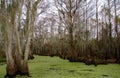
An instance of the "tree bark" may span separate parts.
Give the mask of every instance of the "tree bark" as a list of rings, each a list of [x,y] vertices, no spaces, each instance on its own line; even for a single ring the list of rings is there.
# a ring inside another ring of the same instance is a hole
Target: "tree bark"
[[[68,28],[69,26],[69,37],[70,51],[71,51],[70,54],[71,59],[69,60],[74,61],[75,61],[75,60],[77,56],[77,54],[75,50],[74,45],[73,32],[73,25],[74,27],[73,22],[73,17],[72,8],[73,4],[72,6],[72,0],[69,0],[69,7],[70,5],[69,10],[68,16],[69,22],[68,26],[69,24]]]
[[[16,72],[15,68],[14,59],[12,55],[12,43],[13,31],[10,25],[9,27],[7,23],[6,25],[7,35],[7,40],[8,40],[6,44],[6,53],[7,61],[6,72],[7,74],[6,75],[10,76],[15,75],[15,70]],[[7,45],[8,45],[8,46],[7,47]]]

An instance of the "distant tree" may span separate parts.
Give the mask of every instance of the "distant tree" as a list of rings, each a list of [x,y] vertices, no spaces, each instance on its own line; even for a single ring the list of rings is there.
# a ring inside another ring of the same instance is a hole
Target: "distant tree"
[[[65,1],[61,0],[57,0],[56,2],[55,0],[56,6],[57,8],[59,13],[62,14],[62,18],[61,16],[60,19],[65,20],[65,24],[69,34],[69,39],[70,53],[69,54],[72,58],[73,60],[75,56],[76,58],[76,54],[74,44],[74,35],[73,34],[74,30],[73,30],[75,26],[74,27],[75,23],[74,25],[75,21],[75,17],[76,19],[75,15],[79,8],[79,7],[81,0],[67,0]]]

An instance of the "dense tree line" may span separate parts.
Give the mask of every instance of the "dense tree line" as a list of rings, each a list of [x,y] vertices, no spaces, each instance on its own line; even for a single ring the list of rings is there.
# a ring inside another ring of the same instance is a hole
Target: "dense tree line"
[[[120,62],[120,48],[119,37],[120,39],[119,32],[120,21],[119,14],[119,10],[120,12],[119,5],[119,0],[107,0],[102,2],[99,0],[89,0],[91,1],[85,0],[53,0],[53,2],[52,7],[53,5],[56,11],[48,12],[46,16],[40,19],[38,26],[36,26],[36,32],[35,38],[32,44],[32,50],[35,54],[46,55],[56,56],[60,56],[61,58],[68,59],[71,61],[82,61],[86,63],[87,64],[97,64],[95,63],[102,64]],[[102,3],[104,4],[99,4]],[[40,44],[35,44],[38,43]]]

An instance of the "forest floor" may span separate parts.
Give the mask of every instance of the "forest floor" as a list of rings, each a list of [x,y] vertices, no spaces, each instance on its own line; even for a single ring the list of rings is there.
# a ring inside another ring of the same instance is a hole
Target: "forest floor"
[[[103,65],[99,65],[96,67],[93,65],[88,65],[90,66],[83,64],[85,63],[75,62],[70,62],[67,60],[60,59],[59,57],[55,57],[43,56],[35,56],[35,59],[29,61],[30,76],[32,77],[18,76],[15,78],[120,78],[120,65],[118,64],[113,64]],[[4,78],[5,72],[5,65],[6,67],[5,63],[1,64],[0,62],[0,78]]]

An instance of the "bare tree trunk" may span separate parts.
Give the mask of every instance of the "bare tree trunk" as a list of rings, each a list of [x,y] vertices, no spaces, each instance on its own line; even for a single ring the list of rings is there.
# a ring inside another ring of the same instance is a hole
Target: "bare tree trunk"
[[[22,57],[22,53],[20,41],[20,37],[19,34],[18,29],[19,28],[15,27],[16,37],[16,43],[15,47],[16,49],[15,54],[15,58],[14,58],[16,66],[16,73],[20,74],[21,72],[21,67]]]
[[[24,57],[22,69],[22,73],[24,74],[28,74],[29,75],[28,62],[28,57],[30,49],[30,43],[32,34],[31,30],[31,26],[30,28],[30,32],[29,32],[26,44]]]
[[[7,40],[8,40],[6,45],[9,45],[7,46],[6,47],[6,56],[7,54],[6,58],[7,56],[7,61],[6,72],[7,74],[6,75],[10,76],[15,75],[15,70],[16,72],[15,68],[14,59],[12,55],[12,43],[13,31],[11,27],[11,26],[6,25],[7,36]]]
[[[31,44],[32,34],[33,34],[34,24],[35,22],[36,13],[37,13],[37,6],[39,4],[40,0],[37,0],[33,5],[31,10],[32,10],[32,14],[31,14],[31,20],[30,20],[30,24],[27,24],[30,25],[28,26],[28,32],[27,32],[28,35],[26,40],[26,45],[25,45],[25,53],[24,54],[23,64],[22,64],[22,74],[29,75],[29,68],[28,68],[28,56],[29,56],[29,52],[30,52],[30,44]],[[30,10],[30,3],[29,3],[29,6],[28,9],[29,9],[28,11]],[[28,15],[28,18],[29,18],[29,15]],[[29,1],[29,0],[28,0]],[[29,13],[28,13],[29,14]],[[29,20],[29,19],[28,20]]]
[[[119,56],[119,44],[118,46],[117,42],[119,42],[118,34],[118,30],[117,19],[117,15],[116,11],[117,13],[116,6],[116,0],[114,0],[114,9],[115,15],[114,13],[115,17],[114,20],[115,20],[114,24],[115,26],[116,38],[117,39],[116,41],[116,57],[118,61],[120,59]]]
[[[73,17],[72,8],[73,4],[72,6],[72,0],[69,0],[69,7],[70,5],[68,17],[69,21],[68,19],[69,23],[69,38],[70,40],[69,41],[71,53],[70,51],[71,58],[71,61],[74,61],[75,60],[77,55],[75,51],[74,45],[73,34],[73,25],[74,27],[73,22]]]
[[[98,35],[99,37],[98,32],[99,28],[98,27],[98,0],[96,0],[96,16],[97,28],[97,41],[98,39]]]
[[[108,57],[106,58],[110,58],[110,53],[112,49],[112,43],[111,45],[112,41],[111,43],[112,39],[112,30],[111,17],[111,11],[110,4],[110,0],[108,0],[108,19],[109,23],[108,27],[109,25],[108,30],[108,38],[109,36],[108,43],[108,56],[107,54]]]
[[[5,50],[7,63],[6,68],[6,76],[13,76],[15,73],[15,69],[14,60],[12,54],[12,41],[13,33],[11,25],[10,26],[6,23],[8,22],[6,18],[4,18],[4,25],[3,23],[4,27],[4,30],[3,28],[2,33],[5,35],[3,37],[5,45]],[[1,2],[1,9],[2,13],[7,14],[6,9],[5,5],[6,7],[6,2],[7,1],[3,0]],[[9,18],[8,15],[7,17]]]

